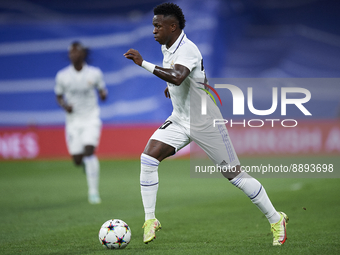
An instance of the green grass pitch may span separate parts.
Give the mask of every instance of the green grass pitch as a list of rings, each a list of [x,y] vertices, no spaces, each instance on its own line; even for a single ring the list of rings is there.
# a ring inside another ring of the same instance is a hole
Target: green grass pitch
[[[159,172],[160,182],[156,212],[157,218],[161,221],[163,229],[157,233],[157,239],[147,245],[142,242],[144,215],[140,193],[139,178],[139,160],[102,160],[100,189],[102,200],[101,205],[90,205],[87,201],[87,189],[85,177],[82,169],[74,167],[70,161],[20,161],[0,162],[0,254],[161,254],[324,254],[340,254],[340,197],[340,179],[259,179],[264,186],[275,207],[287,213],[290,218],[287,241],[283,247],[273,247],[269,223],[262,214],[241,191],[231,185],[224,179],[201,179],[190,178],[189,159],[168,159],[160,164]],[[102,223],[111,218],[122,219],[128,223],[132,231],[132,239],[126,250],[108,250],[101,246],[98,239],[98,232]],[[288,164],[293,160],[288,157],[280,158],[245,158],[240,161],[248,165],[265,162]],[[298,162],[305,163],[318,162],[325,157],[300,157]],[[329,157],[335,164],[335,170],[339,169],[340,161],[339,157]]]

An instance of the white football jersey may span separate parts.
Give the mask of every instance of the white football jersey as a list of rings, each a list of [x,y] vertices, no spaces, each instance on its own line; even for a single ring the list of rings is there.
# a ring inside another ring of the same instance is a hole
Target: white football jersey
[[[206,77],[204,68],[202,55],[196,45],[188,39],[183,30],[182,32],[176,41],[168,50],[164,44],[161,48],[164,57],[163,60],[163,68],[173,68],[176,63],[187,67],[190,71],[190,73],[184,81],[178,86],[167,82],[167,84],[172,102],[173,107],[173,111],[170,117],[188,128],[198,127],[203,125],[208,122],[212,123],[211,118],[222,118],[219,110],[212,100],[207,99],[207,115],[202,115],[201,112],[202,96],[207,96],[206,92],[201,89],[205,89],[205,85],[199,84],[206,82]]]
[[[73,113],[66,113],[66,120],[68,123],[73,122],[86,121],[99,119],[100,111],[98,104],[97,94],[96,89],[100,90],[105,88],[105,83],[103,79],[103,75],[100,69],[95,67],[84,64],[83,68],[78,72],[72,65],[70,65],[64,68],[57,73],[56,78],[55,95],[64,95],[66,102],[73,107]]]

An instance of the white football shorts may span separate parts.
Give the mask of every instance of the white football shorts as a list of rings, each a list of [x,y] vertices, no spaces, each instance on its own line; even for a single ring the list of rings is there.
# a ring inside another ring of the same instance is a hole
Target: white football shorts
[[[83,123],[77,123],[67,124],[65,129],[66,139],[67,148],[70,155],[76,155],[84,153],[84,149],[86,145],[91,145],[97,147],[99,143],[101,131],[102,126],[101,121],[96,121],[92,122],[90,121]]]
[[[199,130],[191,130],[187,128],[175,121],[171,119],[167,119],[160,128],[156,130],[150,139],[158,140],[175,148],[176,152],[187,145],[193,140],[209,157],[216,165],[223,165],[228,164],[232,167],[240,164],[239,160],[233,146],[226,127],[225,125],[217,125],[213,127],[212,123],[207,124],[204,128],[200,128]]]

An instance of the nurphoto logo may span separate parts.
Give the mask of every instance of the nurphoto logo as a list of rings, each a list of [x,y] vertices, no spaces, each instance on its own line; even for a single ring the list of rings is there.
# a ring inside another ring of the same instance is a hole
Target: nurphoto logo
[[[199,83],[203,85],[207,88],[208,88],[214,92],[219,100],[219,101],[222,106],[222,102],[220,97],[216,90],[214,88],[207,84],[206,83],[198,82]],[[204,91],[210,96],[213,101],[214,101],[215,105],[217,105],[216,101],[214,97],[210,92],[209,90],[197,87],[200,89]],[[206,115],[206,99],[205,101],[205,114],[201,113],[204,115]],[[202,105],[203,103],[203,97],[202,99]],[[202,108],[203,110],[203,107]]]
[[[281,105],[281,116],[286,116],[287,112],[287,105],[294,105],[306,116],[310,116],[312,115],[303,104],[307,103],[311,98],[311,94],[308,89],[297,87],[281,87],[281,99],[280,97]],[[205,83],[200,83],[215,93],[222,107],[222,102],[220,96],[215,89],[227,89],[231,92],[233,100],[232,115],[245,115],[245,97],[241,89],[234,85],[230,84],[215,84],[215,88]],[[282,120],[278,119],[251,119],[247,121],[245,119],[241,122],[236,122],[231,119],[230,121],[223,119],[214,119],[213,122],[214,127],[217,125],[225,125],[230,122],[230,128],[234,125],[240,125],[252,127],[262,127],[267,121],[273,128],[275,122],[280,122],[282,127],[295,127],[299,123],[293,119],[286,119]],[[269,109],[261,110],[255,108],[253,102],[253,87],[247,87],[247,104],[249,111],[255,115],[262,116],[266,116],[274,113],[278,106],[278,87],[272,87],[272,104]],[[211,97],[215,104],[217,105],[216,101],[211,92],[206,89],[199,88],[208,93],[201,96],[201,115],[207,115],[207,94]],[[302,98],[287,98],[287,93],[299,93],[305,96]]]

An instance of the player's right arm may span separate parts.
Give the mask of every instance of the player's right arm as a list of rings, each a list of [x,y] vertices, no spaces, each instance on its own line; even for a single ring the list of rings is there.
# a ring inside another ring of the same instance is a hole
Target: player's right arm
[[[186,77],[190,74],[190,70],[184,66],[183,65],[175,64],[173,69],[163,68],[164,67],[155,66],[155,68],[153,72],[153,74],[167,82],[171,83],[178,86],[184,81]]]
[[[148,62],[144,61],[142,57],[138,51],[133,49],[129,49],[124,55],[127,59],[130,59],[134,61],[134,63],[144,68],[165,81],[173,84],[179,86],[185,79],[190,73],[190,70],[186,67],[182,65],[178,64],[175,64],[173,69],[156,66]]]
[[[71,113],[72,113],[73,110],[71,105],[68,104],[64,98],[65,88],[63,84],[63,72],[61,71],[60,70],[57,74],[55,79],[56,83],[54,90],[56,97],[57,102],[61,108],[63,108],[66,112]]]
[[[56,97],[57,101],[61,108],[62,107],[66,112],[71,113],[72,113],[72,109],[73,110],[71,105],[68,105],[64,99],[63,95],[56,95]]]

